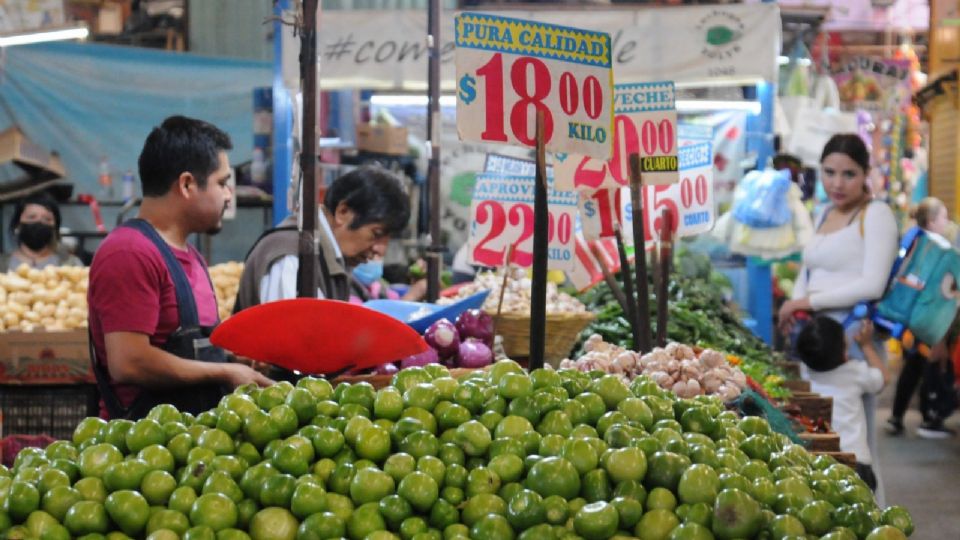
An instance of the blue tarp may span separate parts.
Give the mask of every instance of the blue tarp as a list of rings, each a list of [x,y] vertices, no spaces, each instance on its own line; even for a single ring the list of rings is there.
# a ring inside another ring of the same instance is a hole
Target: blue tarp
[[[137,171],[136,161],[147,134],[167,116],[181,114],[199,118],[213,123],[230,134],[235,147],[230,156],[232,164],[250,160],[253,142],[253,88],[272,85],[272,68],[269,62],[215,58],[140,48],[78,43],[47,43],[35,45],[10,47],[3,51],[0,84],[0,131],[16,123],[32,141],[48,150],[59,152],[67,170],[67,177],[75,183],[74,193],[98,193],[97,179],[101,159],[107,156],[118,196],[120,176],[127,170]]]

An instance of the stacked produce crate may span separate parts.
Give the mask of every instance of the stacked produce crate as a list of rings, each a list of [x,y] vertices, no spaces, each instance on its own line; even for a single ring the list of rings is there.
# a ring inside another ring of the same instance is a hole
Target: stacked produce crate
[[[49,267],[42,270],[32,269],[22,266],[17,271],[0,275],[0,303],[3,307],[3,317],[0,323],[0,409],[4,415],[3,434],[32,435],[50,435],[57,438],[69,438],[76,424],[85,417],[97,412],[97,393],[89,358],[86,303],[87,269],[79,267]]]

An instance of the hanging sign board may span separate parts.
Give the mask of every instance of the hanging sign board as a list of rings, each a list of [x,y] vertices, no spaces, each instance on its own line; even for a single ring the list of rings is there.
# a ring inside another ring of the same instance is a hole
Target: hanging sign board
[[[567,277],[577,290],[583,292],[604,280],[601,264],[597,259],[590,246],[597,246],[599,255],[603,258],[603,263],[614,275],[620,271],[620,260],[616,241],[610,238],[595,240],[588,240],[583,233],[581,221],[579,217],[576,223],[575,246],[575,254],[576,262],[572,269],[566,272]]]
[[[673,234],[683,237],[693,236],[710,230],[715,220],[716,210],[714,195],[712,154],[710,143],[705,142],[679,147],[678,153],[681,181],[674,184],[643,187],[642,194],[646,220],[646,243],[650,244],[658,239],[662,228],[662,214],[665,209],[673,214]],[[632,211],[629,188],[615,188],[580,192],[579,204],[585,237],[589,239],[613,237],[616,222],[620,224],[627,243],[633,244]]]
[[[570,281],[579,291],[584,291],[599,283],[604,279],[601,262],[597,260],[592,247],[596,247],[603,258],[603,263],[611,272],[616,273],[620,271],[620,261],[617,246],[614,239],[608,238],[589,240],[584,236],[581,215],[577,214],[574,223],[574,264],[564,272]],[[535,175],[535,161],[519,159],[498,154],[487,154],[484,170],[489,173],[508,174],[524,176]],[[547,174],[552,174],[552,169],[548,167]]]
[[[471,222],[468,239],[469,261],[476,265],[494,267],[503,265],[508,246],[515,246],[511,263],[525,268],[533,265],[534,200],[535,178],[531,176],[513,176],[488,173],[478,175],[471,206]],[[549,269],[566,270],[572,269],[574,257],[574,232],[577,204],[577,193],[556,191],[551,178],[548,190],[548,265]]]
[[[536,147],[536,113],[543,110],[545,147],[547,151],[585,154],[607,159],[612,151],[613,97],[610,34],[478,13],[461,13],[455,20],[457,87],[457,131],[462,140]]]
[[[600,159],[595,155],[560,154],[556,156],[557,183],[561,189],[590,190],[628,186],[630,181],[629,156],[634,153],[640,154],[642,181],[645,185],[664,185],[678,182],[677,134],[677,116],[675,106],[675,90],[673,81],[616,85],[614,95],[615,115],[612,156],[608,159]]]

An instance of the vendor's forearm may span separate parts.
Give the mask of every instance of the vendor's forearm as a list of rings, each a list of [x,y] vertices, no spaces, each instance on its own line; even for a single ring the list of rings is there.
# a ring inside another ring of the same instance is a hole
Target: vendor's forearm
[[[184,359],[147,343],[131,343],[130,337],[119,337],[113,334],[107,334],[106,339],[109,372],[114,381],[125,384],[132,384],[149,387],[169,387],[217,382],[224,378],[223,368],[220,364]]]

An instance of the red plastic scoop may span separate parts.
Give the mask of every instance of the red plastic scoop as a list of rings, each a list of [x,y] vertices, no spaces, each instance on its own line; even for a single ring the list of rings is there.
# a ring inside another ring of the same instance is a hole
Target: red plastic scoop
[[[364,307],[339,301],[298,298],[267,303],[246,309],[224,321],[212,333],[210,342],[237,355],[307,374],[334,373],[347,369],[360,369],[372,367],[425,351],[428,345],[419,334],[401,321]]]

